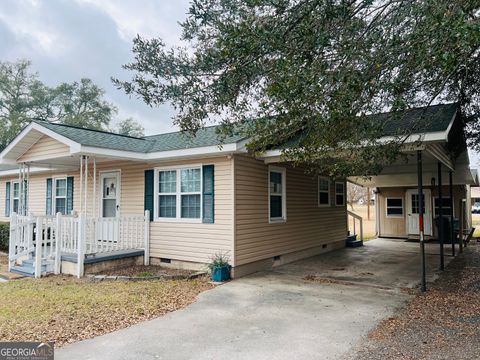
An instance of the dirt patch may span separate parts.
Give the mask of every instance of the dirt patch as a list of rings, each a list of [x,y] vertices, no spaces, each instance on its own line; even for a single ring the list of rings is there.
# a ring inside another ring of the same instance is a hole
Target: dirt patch
[[[198,294],[213,287],[205,278],[191,280],[169,281],[113,282],[95,282],[63,276],[51,276],[39,279],[23,279],[0,284],[0,341],[55,341],[57,346],[100,335],[144,321],[184,307],[195,301]]]
[[[168,275],[173,276],[178,276],[187,277],[197,272],[196,271],[177,269],[168,268],[157,265],[134,265],[136,266],[131,266],[114,270],[105,271],[101,272],[101,275],[114,276],[144,277],[151,277]]]
[[[464,253],[452,261],[445,271],[426,293],[419,293],[410,301],[406,307],[395,315],[381,322],[377,328],[370,332],[366,342],[361,344],[348,358],[360,360],[369,359],[476,359],[480,353],[480,277],[480,246],[475,243],[471,243]]]

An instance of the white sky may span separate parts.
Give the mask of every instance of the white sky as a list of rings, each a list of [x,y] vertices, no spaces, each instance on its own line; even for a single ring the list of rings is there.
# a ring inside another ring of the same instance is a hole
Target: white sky
[[[118,119],[132,117],[143,124],[148,135],[174,130],[171,119],[173,112],[170,106],[166,105],[153,109],[144,104],[142,100],[129,97],[112,85],[110,78],[130,79],[131,74],[121,68],[122,64],[132,61],[132,39],[138,34],[148,38],[160,37],[169,45],[177,44],[180,34],[180,27],[177,22],[184,20],[189,4],[189,0],[0,0],[0,61],[14,61],[20,58],[32,60],[33,69],[38,72],[41,80],[50,85],[78,80],[82,77],[87,77],[106,90],[107,99],[115,104],[119,110]],[[477,167],[480,161],[476,154],[472,160]]]

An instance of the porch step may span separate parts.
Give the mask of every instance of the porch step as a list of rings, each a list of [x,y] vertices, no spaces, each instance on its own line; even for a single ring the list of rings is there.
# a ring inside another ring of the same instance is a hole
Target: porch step
[[[346,241],[347,243],[357,241],[357,235],[348,235]]]
[[[24,276],[33,277],[34,275],[34,269],[29,267],[19,266],[21,265],[14,265],[10,270],[11,272]]]
[[[23,260],[21,264],[14,265],[11,269],[11,272],[26,276],[34,276],[35,272],[34,263],[34,259],[25,259],[27,260]],[[42,275],[47,273],[49,272],[53,272],[53,268],[54,264],[53,261],[43,261],[42,265],[41,266],[41,271]]]

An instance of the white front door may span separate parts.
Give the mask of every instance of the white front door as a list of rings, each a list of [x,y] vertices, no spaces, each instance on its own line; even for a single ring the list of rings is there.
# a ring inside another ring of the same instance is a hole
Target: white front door
[[[419,235],[420,231],[419,230],[419,197],[417,189],[411,189],[406,191],[407,213],[407,231],[409,235]],[[424,235],[432,235],[432,220],[431,197],[431,193],[429,189],[424,189],[423,192],[424,223]]]
[[[101,180],[101,193],[100,216],[101,218],[99,222],[98,233],[99,239],[108,242],[114,242],[118,241],[119,231],[119,224],[117,219],[120,215],[120,171],[115,172],[101,173],[100,182]]]

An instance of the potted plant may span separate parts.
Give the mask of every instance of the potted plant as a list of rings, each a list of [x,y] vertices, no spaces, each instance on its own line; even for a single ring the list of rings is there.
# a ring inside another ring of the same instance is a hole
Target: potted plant
[[[227,254],[221,253],[217,253],[212,257],[211,262],[207,265],[211,273],[211,279],[215,282],[221,282],[225,281],[230,280],[230,274],[231,266],[229,263],[229,258]]]

